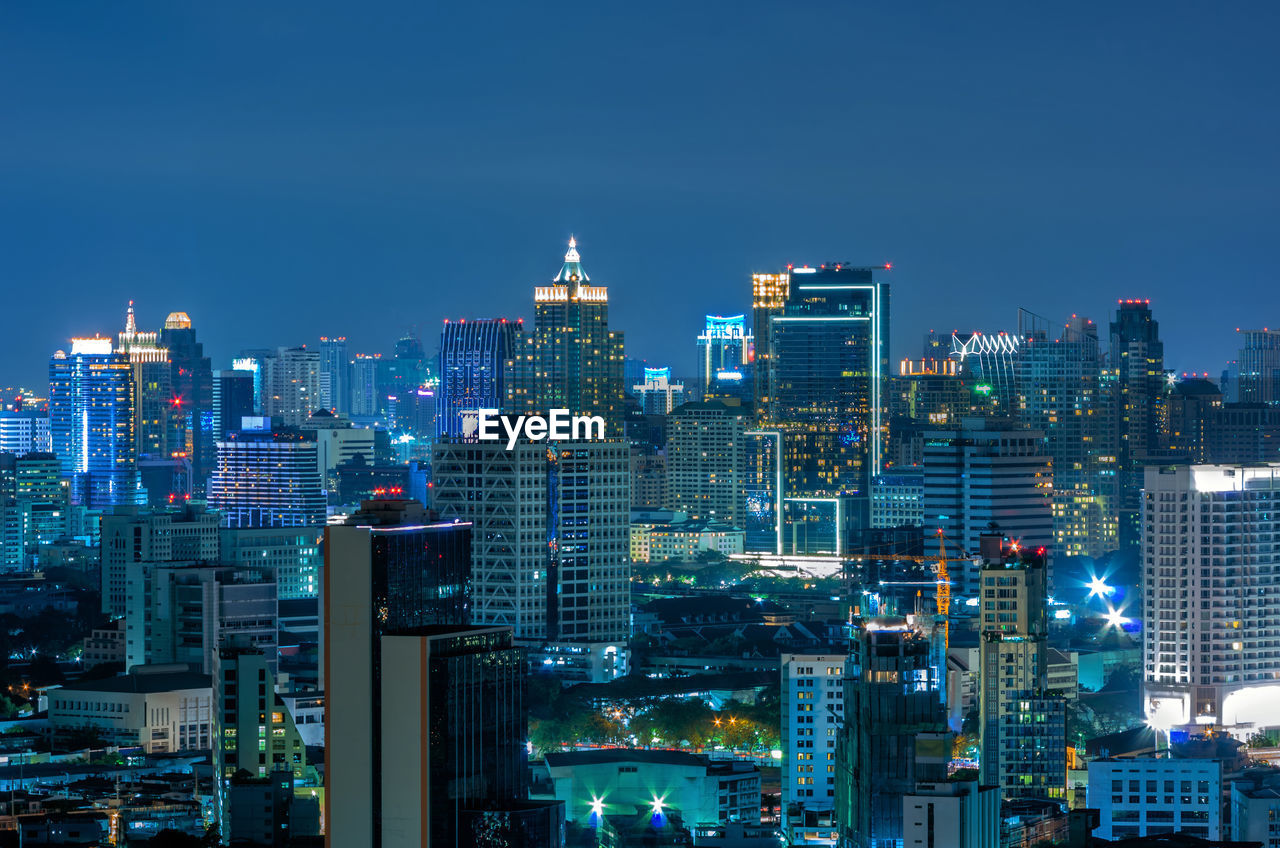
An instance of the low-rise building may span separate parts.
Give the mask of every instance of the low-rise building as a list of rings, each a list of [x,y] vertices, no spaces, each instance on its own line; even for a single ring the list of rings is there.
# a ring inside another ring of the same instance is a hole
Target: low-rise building
[[[1231,806],[1231,837],[1232,841],[1256,843],[1266,848],[1280,848],[1280,769],[1253,769],[1231,782],[1230,802]]]
[[[1099,809],[1100,823],[1093,835],[1106,840],[1152,836],[1177,832],[1214,840],[1222,839],[1222,763],[1215,759],[1137,757],[1130,759],[1097,759],[1089,764],[1087,807]]]
[[[105,743],[125,747],[140,747],[148,754],[211,748],[211,727],[212,677],[191,670],[186,664],[136,666],[130,673],[107,679],[74,682],[49,691],[49,724],[55,735],[63,737],[79,731],[96,731]]]
[[[658,521],[644,521],[630,524],[630,549],[632,562],[694,561],[700,553],[710,551],[726,556],[744,553],[745,531],[726,523],[709,521],[675,520],[666,522]]]

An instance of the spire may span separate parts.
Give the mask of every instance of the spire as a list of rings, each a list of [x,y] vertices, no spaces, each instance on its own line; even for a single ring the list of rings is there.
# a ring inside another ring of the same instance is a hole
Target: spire
[[[129,300],[127,312],[125,333],[128,335],[135,335],[137,331],[134,311],[133,300]]]
[[[565,263],[553,282],[562,284],[589,282],[589,278],[582,268],[575,238],[571,235],[569,242],[569,249],[565,255]]]

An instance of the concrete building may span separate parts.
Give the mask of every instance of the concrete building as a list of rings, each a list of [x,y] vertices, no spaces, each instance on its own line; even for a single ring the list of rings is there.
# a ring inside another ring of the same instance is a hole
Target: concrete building
[[[666,415],[683,404],[685,399],[684,384],[673,381],[670,368],[645,368],[644,370],[644,382],[630,387],[631,391],[639,400],[642,413],[648,415]]]
[[[1111,840],[1179,833],[1213,841],[1223,839],[1222,762],[1215,759],[1192,759],[1143,757],[1128,759],[1097,758],[1088,764],[1087,806],[1099,810],[1099,826],[1093,831],[1094,837]]]
[[[141,747],[147,754],[210,749],[213,718],[211,709],[212,681],[210,676],[193,671],[183,664],[137,667],[129,673],[108,679],[76,682],[49,691],[49,724],[56,735],[94,727],[108,744],[124,747]]]
[[[1280,848],[1280,773],[1273,770],[1248,771],[1231,782],[1230,801],[1230,837],[1232,841],[1257,843],[1266,848]]]
[[[313,439],[316,445],[317,468],[325,489],[332,493],[337,490],[336,470],[339,465],[357,461],[358,457],[370,465],[375,461],[375,430],[371,428],[356,428],[347,417],[336,415],[324,408],[311,413],[299,429]]]
[[[923,494],[924,490],[924,472],[922,468],[896,469],[892,472],[875,476],[871,484],[871,527],[886,529],[909,525],[924,526]]]
[[[313,599],[318,597],[322,563],[321,546],[323,527],[248,528],[228,527],[220,530],[220,563],[267,569],[273,574],[280,600]]]
[[[11,453],[17,456],[22,456],[32,452],[49,453],[52,449],[49,414],[35,411],[10,411],[0,410],[0,453]]]
[[[213,562],[219,558],[219,531],[220,515],[189,504],[170,510],[135,507],[119,507],[101,517],[101,570],[103,611],[112,616],[122,616],[126,614],[127,570],[130,563]]]
[[[1274,625],[1280,614],[1280,574],[1272,535],[1280,529],[1280,462],[1252,466],[1202,465],[1147,468],[1142,508],[1144,532],[1142,599],[1145,715],[1162,730],[1214,724],[1241,738],[1280,725],[1280,713],[1274,707],[1280,692],[1280,656]]]
[[[685,404],[672,411],[667,420],[666,463],[666,508],[686,512],[691,519],[715,521],[741,526],[744,510],[742,477],[744,470],[744,410],[717,401]]]
[[[992,848],[1000,844],[1000,793],[996,787],[983,787],[976,781],[947,780],[940,782],[923,782],[917,784],[913,793],[903,796],[903,848]]]
[[[262,359],[262,409],[265,416],[279,420],[284,427],[300,427],[315,410],[322,408],[325,400],[321,380],[321,352],[300,347],[279,347],[275,355]]]
[[[781,778],[784,822],[801,817],[806,812],[834,810],[837,774],[836,755],[836,738],[844,717],[844,675],[848,656],[841,654],[788,654],[781,655],[782,743]]]
[[[667,561],[694,562],[703,552],[713,552],[726,557],[744,552],[744,531],[729,524],[707,521],[689,521],[653,522],[641,520],[630,525],[630,551],[632,563],[659,563]]]

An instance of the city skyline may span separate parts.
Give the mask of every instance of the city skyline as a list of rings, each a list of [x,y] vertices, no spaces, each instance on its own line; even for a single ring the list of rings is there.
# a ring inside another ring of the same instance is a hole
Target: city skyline
[[[510,6],[482,18],[467,9],[403,9],[352,34],[345,16],[322,4],[297,17],[283,10],[251,17],[236,10],[18,11],[0,42],[24,86],[0,93],[12,126],[0,166],[11,188],[0,201],[14,308],[34,314],[12,327],[14,346],[47,355],[75,334],[116,331],[114,316],[133,297],[148,327],[171,309],[190,312],[219,364],[242,347],[310,342],[316,331],[347,334],[354,350],[384,350],[406,325],[416,325],[428,347],[441,318],[484,317],[470,288],[489,286],[492,304],[525,304],[527,286],[549,279],[566,235],[578,235],[588,264],[614,292],[615,323],[629,332],[633,354],[693,374],[694,350],[663,351],[663,338],[698,331],[705,315],[742,312],[748,275],[806,262],[894,263],[896,358],[923,331],[1012,326],[1018,305],[1063,321],[1074,311],[1103,322],[1114,298],[1151,297],[1180,370],[1215,373],[1234,355],[1241,300],[1267,289],[1276,182],[1275,117],[1261,108],[1276,67],[1263,38],[1278,11],[1257,3],[1171,15],[1164,6],[1082,7],[1053,19],[1031,18],[1007,5],[961,10],[938,5],[917,16],[822,5],[801,12],[762,4],[722,11],[657,8],[641,22],[614,11],[572,6],[552,15]],[[11,356],[0,370],[0,384],[36,383],[38,365]],[[819,32],[847,33],[859,43],[855,62],[839,39],[826,44]],[[55,290],[64,306],[55,317],[42,308]],[[277,60],[288,41],[292,63]]]

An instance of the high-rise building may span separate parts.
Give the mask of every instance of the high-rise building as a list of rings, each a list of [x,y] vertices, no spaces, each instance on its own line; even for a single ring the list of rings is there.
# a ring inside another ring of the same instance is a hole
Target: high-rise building
[[[669,415],[667,425],[666,464],[666,507],[687,514],[690,519],[718,521],[741,527],[745,508],[742,479],[745,470],[744,443],[745,424],[741,408],[730,407],[721,402],[686,403]]]
[[[1262,404],[1226,403],[1211,411],[1210,419],[1206,434],[1205,461],[1211,464],[1237,464],[1280,461],[1280,405]]]
[[[350,412],[351,392],[350,360],[346,337],[321,337],[319,344],[320,364],[320,374],[322,382],[322,408],[332,409],[340,413]]]
[[[32,452],[52,452],[49,416],[47,412],[21,410],[19,411],[0,411],[0,453],[11,453],[19,456]]]
[[[160,333],[159,344],[168,350],[173,395],[171,402],[177,433],[169,438],[170,455],[177,453],[190,460],[195,493],[202,494],[215,460],[213,424],[212,371],[210,359],[203,354],[203,345],[196,340],[196,333],[186,312],[173,312],[168,315]]]
[[[322,684],[326,691],[326,799],[327,845],[366,845],[382,848],[403,845],[399,821],[409,810],[392,808],[399,781],[411,778],[401,768],[389,772],[387,767],[400,764],[399,755],[415,755],[418,769],[432,767],[421,738],[398,736],[406,712],[425,722],[428,715],[400,699],[413,695],[406,685],[419,677],[424,655],[411,660],[396,652],[387,657],[387,636],[422,632],[430,626],[463,627],[468,623],[471,526],[435,517],[415,501],[369,501],[343,525],[326,528],[322,597]]]
[[[783,472],[783,434],[778,430],[756,429],[743,432],[743,467],[742,478],[744,547],[747,552],[781,555],[783,551],[783,501],[786,493]]]
[[[707,315],[704,332],[697,337],[698,353],[698,390],[704,396],[717,393],[717,384],[725,381],[742,382],[749,378],[753,354],[753,338],[746,328],[745,314],[730,317]]]
[[[318,598],[321,564],[321,542],[324,527],[310,527],[251,528],[235,527],[221,528],[219,554],[221,563],[267,569],[272,574],[280,601]]]
[[[923,468],[897,469],[873,478],[871,493],[871,528],[886,529],[911,525],[923,527],[924,521],[923,495],[924,489],[924,477]]]
[[[985,559],[981,569],[981,692],[979,712],[981,739],[981,784],[1001,787],[1004,796],[1066,797],[1065,697],[1049,689],[1048,662],[1047,568],[1042,554],[1022,554],[1015,548],[1001,547],[999,555]]]
[[[378,382],[378,369],[382,354],[357,354],[351,364],[351,404],[350,411],[352,416],[364,418],[375,418],[381,414],[386,402],[385,396],[380,396]]]
[[[220,514],[189,504],[172,509],[138,508],[115,508],[101,518],[101,594],[103,611],[112,616],[126,615],[128,566],[132,563],[165,563],[186,561],[210,563],[218,560]]]
[[[601,415],[606,421],[606,435],[612,438],[622,435],[623,403],[623,334],[608,327],[608,287],[592,285],[581,264],[575,240],[571,238],[563,267],[550,284],[535,288],[535,326],[530,334],[520,339],[509,367],[506,409],[515,414],[549,414],[549,410],[563,408],[574,414]]]
[[[1114,396],[1111,400],[1114,417],[1110,432],[1117,441],[1114,453],[1117,458],[1119,543],[1122,548],[1134,549],[1141,544],[1142,536],[1139,519],[1144,466],[1160,452],[1160,407],[1165,385],[1163,346],[1148,300],[1119,300],[1117,311],[1110,327],[1110,343],[1107,366],[1115,373]]]
[[[213,431],[215,443],[224,439],[229,432],[241,429],[243,418],[256,415],[254,397],[254,372],[250,370],[233,369],[213,371],[212,401],[213,405]]]
[[[673,381],[670,367],[644,369],[644,382],[631,387],[632,393],[639,399],[641,412],[646,415],[665,415],[684,403],[684,384]]]
[[[926,535],[940,529],[965,552],[978,553],[981,537],[994,523],[1000,531],[1030,550],[1054,545],[1052,511],[1053,472],[1042,432],[1018,428],[1009,422],[992,419],[966,418],[957,429],[929,431],[925,433],[923,496],[923,525]],[[954,593],[970,597],[977,596],[977,566],[967,561],[952,572]]]
[[[326,497],[318,464],[316,442],[308,439],[299,431],[279,430],[242,430],[231,433],[217,444],[217,466],[209,482],[208,504],[222,513],[225,527],[316,527],[324,525],[326,517]]]
[[[760,365],[767,373],[767,388],[758,401],[761,420],[784,433],[784,474],[789,497],[853,495],[867,501],[870,479],[880,468],[885,409],[884,380],[888,374],[889,288],[875,276],[889,266],[856,268],[838,265],[819,268],[791,268],[781,307],[766,299],[757,310],[757,323],[766,323],[768,361]],[[757,326],[756,341],[760,345],[761,327]]]
[[[1242,403],[1256,403],[1269,404],[1280,403],[1280,331],[1262,330],[1239,330],[1244,340],[1237,359],[1238,374],[1235,400]]]
[[[1017,408],[1022,347],[1024,340],[1021,335],[1004,331],[994,332],[975,331],[968,333],[953,333],[949,357],[958,363],[961,377],[973,395],[972,401],[982,412],[1003,416],[1011,416]]]
[[[119,505],[142,504],[145,500],[137,465],[136,427],[134,413],[135,383],[127,356],[113,352],[110,338],[74,339],[70,355],[59,350],[50,361],[50,425],[53,450],[60,460],[62,474],[72,481],[71,497],[74,504],[97,510]]]
[[[752,315],[754,354],[752,379],[753,383],[752,395],[759,411],[763,411],[771,401],[770,388],[770,378],[773,358],[771,324],[773,318],[781,315],[789,298],[791,277],[789,272],[773,274],[752,274]]]
[[[1275,622],[1280,616],[1280,570],[1274,566],[1273,533],[1280,531],[1280,462],[1254,466],[1189,465],[1146,468],[1142,518],[1144,524],[1142,602],[1145,712],[1151,724],[1161,729],[1191,729],[1210,723],[1242,738],[1259,728],[1276,725],[1275,700],[1280,693],[1280,652],[1276,651]]]
[[[437,390],[436,437],[473,438],[478,409],[503,409],[507,403],[506,362],[512,359],[523,333],[523,322],[502,319],[446,321],[441,335],[439,357],[440,384]]]
[[[834,779],[838,844],[844,848],[889,848],[903,843],[903,798],[913,792],[920,781],[945,780],[947,759],[944,655],[933,616],[919,620],[885,619],[870,620],[856,632],[844,682],[844,713],[838,736]],[[931,753],[929,746],[942,749]]]
[[[1214,759],[1137,757],[1113,758],[1094,759],[1088,764],[1087,805],[1099,812],[1099,825],[1093,832],[1094,837],[1105,840],[1121,840],[1172,833],[1214,841],[1224,838],[1223,815],[1223,761]]]
[[[1174,384],[1165,399],[1166,408],[1163,445],[1170,454],[1190,463],[1204,463],[1208,461],[1208,446],[1209,434],[1213,429],[1214,412],[1223,406],[1223,396],[1218,387],[1209,379],[1185,377]]]
[[[1020,315],[1020,346],[1015,415],[1022,424],[1045,434],[1045,449],[1053,463],[1053,551],[1064,556],[1084,555],[1097,558],[1117,548],[1116,481],[1116,456],[1107,430],[1109,419],[1101,382],[1103,363],[1094,322],[1076,315],[1055,338],[1040,326],[1049,324],[1023,311]]]
[[[59,461],[53,453],[31,452],[16,458],[14,464],[14,497],[17,517],[20,524],[24,568],[37,571],[45,562],[45,552],[49,546],[69,533],[69,485],[62,476]]]
[[[833,810],[835,805],[835,787],[838,777],[836,761],[836,739],[844,717],[844,678],[848,655],[838,654],[783,654],[780,658],[782,678],[781,690],[782,748],[781,772],[782,782],[782,809],[790,821],[807,812]]]
[[[630,515],[628,447],[613,441],[544,443],[521,442],[510,451],[500,442],[438,442],[433,449],[433,506],[445,517],[471,522],[475,527],[471,561],[475,624],[513,626],[516,639],[531,645],[570,643],[586,667],[571,669],[594,680],[625,675],[630,603],[629,521]]]
[[[173,451],[181,450],[176,444],[171,452],[170,442],[182,432],[178,426],[179,406],[174,403],[176,396],[173,390],[172,373],[168,350],[159,344],[159,332],[140,332],[137,328],[133,302],[129,300],[125,328],[117,337],[116,352],[126,356],[133,370],[134,386],[134,410],[138,456],[154,459],[167,459]]]
[[[648,445],[634,445],[630,446],[630,467],[631,505],[633,509],[661,509],[666,501],[666,478],[667,468],[665,454]]]
[[[274,356],[263,360],[263,415],[277,420],[287,427],[296,427],[304,423],[313,412],[324,407],[320,379],[321,355],[319,351],[309,350],[304,347],[280,347]]]

